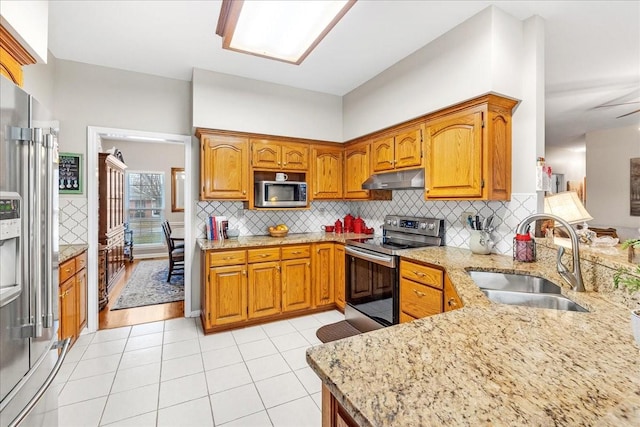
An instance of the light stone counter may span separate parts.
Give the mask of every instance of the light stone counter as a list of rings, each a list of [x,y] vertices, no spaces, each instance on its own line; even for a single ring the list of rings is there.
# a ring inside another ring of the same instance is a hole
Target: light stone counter
[[[542,276],[564,285],[555,270],[555,251],[539,245],[537,263],[517,263],[505,255],[472,255],[469,250],[453,248],[428,248],[403,251],[403,257],[444,267],[464,304],[461,309],[307,349],[307,361],[338,401],[361,426],[493,425],[498,426],[596,425],[609,426],[640,426],[640,348],[635,344],[631,331],[628,307],[611,302],[610,294],[592,291],[612,287],[603,283],[587,283],[589,292],[577,293],[565,288],[562,293],[589,309],[589,313],[570,312],[495,304],[488,300],[466,273],[467,268],[508,272],[519,271]],[[594,267],[588,279],[598,281],[603,275]],[[609,268],[616,268],[616,256]],[[610,261],[599,259],[604,265]]]
[[[74,244],[70,245],[59,245],[59,263],[60,264],[80,254],[88,249],[88,244]]]
[[[220,241],[215,241],[204,239],[198,239],[197,242],[201,250],[224,250],[238,248],[245,248],[261,246],[273,246],[310,243],[327,242],[336,242],[343,243],[348,239],[374,237],[369,235],[350,233],[337,234],[331,233],[301,233],[293,234],[289,233],[286,237],[280,238],[267,235],[253,236],[242,236],[235,239],[227,239]]]

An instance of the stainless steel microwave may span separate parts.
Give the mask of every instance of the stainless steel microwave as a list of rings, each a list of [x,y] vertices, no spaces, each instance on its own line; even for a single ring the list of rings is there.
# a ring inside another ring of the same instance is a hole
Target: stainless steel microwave
[[[258,207],[276,208],[285,207],[307,207],[307,182],[285,181],[255,181],[254,204]]]

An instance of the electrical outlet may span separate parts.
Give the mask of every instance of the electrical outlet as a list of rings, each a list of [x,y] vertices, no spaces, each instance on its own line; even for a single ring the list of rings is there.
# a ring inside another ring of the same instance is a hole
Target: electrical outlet
[[[462,212],[460,216],[460,220],[463,226],[463,227],[468,226],[468,217],[474,217],[474,213],[472,212]]]

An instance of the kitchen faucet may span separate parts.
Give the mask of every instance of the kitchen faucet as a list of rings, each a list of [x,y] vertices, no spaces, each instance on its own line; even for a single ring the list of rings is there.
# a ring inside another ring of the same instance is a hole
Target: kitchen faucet
[[[559,274],[566,282],[570,284],[573,290],[579,292],[584,292],[585,290],[581,272],[579,253],[579,240],[576,232],[572,226],[565,220],[555,215],[544,213],[538,213],[527,216],[518,226],[516,233],[521,234],[527,233],[527,225],[534,221],[541,219],[552,219],[562,224],[567,230],[570,236],[573,256],[573,271],[570,272],[568,268],[562,263],[562,256],[565,250],[564,247],[560,246],[557,253],[557,269]]]

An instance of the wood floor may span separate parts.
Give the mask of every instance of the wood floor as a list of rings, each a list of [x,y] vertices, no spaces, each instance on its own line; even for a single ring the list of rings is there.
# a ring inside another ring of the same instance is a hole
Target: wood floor
[[[140,261],[135,259],[134,262],[126,264],[126,268],[124,273],[118,282],[113,288],[109,296],[109,303],[99,314],[99,329],[108,329],[170,319],[184,316],[184,301],[169,303],[126,309],[111,311],[111,308],[115,303],[129,278]]]

